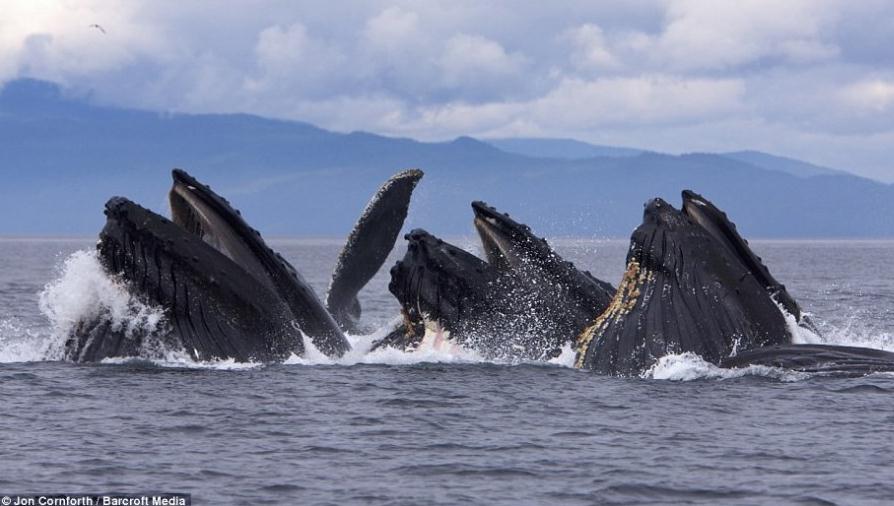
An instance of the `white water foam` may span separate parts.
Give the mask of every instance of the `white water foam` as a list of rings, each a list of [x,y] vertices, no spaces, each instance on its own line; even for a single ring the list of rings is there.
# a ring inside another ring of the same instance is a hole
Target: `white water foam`
[[[155,366],[169,368],[203,369],[224,370],[242,370],[260,368],[266,364],[254,362],[238,362],[233,359],[201,361],[195,361],[189,354],[184,351],[165,351],[163,358],[142,358],[132,357],[108,358],[104,359],[99,363],[106,364],[143,364],[147,363]]]
[[[54,341],[47,335],[28,327],[15,318],[0,320],[0,363],[29,362],[51,360],[57,352]]]
[[[60,267],[58,278],[47,284],[39,295],[39,309],[50,324],[38,331],[26,327],[14,319],[0,321],[0,362],[21,362],[59,360],[63,358],[65,341],[80,323],[104,317],[111,322],[113,330],[123,330],[126,335],[151,335],[166,329],[163,310],[146,305],[131,295],[121,282],[108,275],[102,266],[95,251],[78,251],[69,256]],[[320,352],[306,336],[304,357],[292,356],[286,364],[317,365],[331,364],[350,365],[362,363],[379,364],[409,364],[426,362],[453,363],[468,363],[485,361],[479,354],[428,333],[415,351],[409,352],[388,348],[369,352],[374,342],[388,334],[400,320],[396,320],[369,335],[347,335],[353,349],[340,358],[333,359]],[[233,360],[195,361],[186,351],[166,349],[151,339],[152,345],[141,357],[107,358],[101,362],[108,364],[149,363],[162,367],[236,370],[264,366],[260,363],[241,363]]]
[[[795,381],[807,378],[808,374],[771,367],[758,365],[752,365],[742,368],[721,368],[704,360],[697,354],[690,352],[667,355],[658,360],[652,367],[640,376],[644,378],[677,381],[690,381],[698,379],[728,379],[746,376],[762,376],[787,381]]]
[[[560,353],[557,357],[547,360],[549,364],[571,368],[573,369],[576,358],[576,350],[569,341],[562,348]]]
[[[331,365],[378,364],[401,365],[424,363],[474,363],[486,361],[481,355],[444,339],[435,332],[428,330],[416,349],[412,351],[405,351],[393,348],[382,348],[370,352],[374,342],[391,332],[401,320],[397,319],[370,335],[346,335],[352,347],[344,356],[337,359],[330,358],[318,350],[308,338],[304,337],[305,352],[303,358],[294,355],[287,360],[285,364],[310,365]]]
[[[78,251],[67,257],[59,271],[59,277],[46,285],[39,295],[39,310],[48,319],[49,327],[38,330],[27,328],[14,319],[0,321],[0,362],[12,362],[50,360],[59,360],[63,358],[65,341],[80,323],[106,317],[115,331],[123,331],[128,337],[138,333],[151,336],[165,327],[164,315],[161,310],[145,305],[130,295],[122,284],[108,276],[102,267],[95,251]],[[165,356],[166,351],[151,350],[154,356]]]
[[[796,381],[810,377],[810,374],[759,365],[752,365],[740,368],[721,368],[704,360],[696,354],[688,352],[680,354],[673,354],[663,357],[640,376],[645,378],[681,381],[689,381],[699,379],[727,379],[748,376],[762,376],[787,381]],[[787,312],[780,304],[779,308],[785,319],[794,344],[825,344],[880,349],[894,352],[894,338],[891,334],[867,328],[858,317],[852,318],[847,325],[836,328],[824,328],[818,333],[799,325],[796,318]],[[808,318],[813,315],[805,313]]]
[[[159,330],[164,321],[164,314],[162,310],[147,305],[131,296],[123,284],[109,276],[101,266],[96,251],[77,251],[67,258],[62,266],[61,275],[58,279],[46,285],[39,298],[39,306],[42,313],[49,319],[53,334],[59,336],[67,336],[80,322],[103,316],[110,319],[113,330],[124,330],[129,336],[139,331],[153,332]]]

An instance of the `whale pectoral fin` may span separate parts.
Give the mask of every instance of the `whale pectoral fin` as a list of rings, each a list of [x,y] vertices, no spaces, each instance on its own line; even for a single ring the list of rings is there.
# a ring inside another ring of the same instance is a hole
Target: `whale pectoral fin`
[[[759,365],[782,368],[811,373],[820,373],[851,376],[860,376],[876,372],[894,372],[894,353],[875,349],[830,345],[791,344],[765,347],[739,354],[721,361],[720,366],[729,368]]]
[[[346,304],[336,307],[329,307],[330,312],[335,320],[342,329],[346,331],[355,331],[358,326],[362,310],[359,300],[354,296],[349,299]]]
[[[326,304],[329,311],[344,330],[353,330],[362,312],[356,296],[359,292],[379,270],[392,250],[408,213],[408,209],[413,190],[423,175],[423,171],[416,169],[409,169],[396,174],[383,184],[369,202],[349,236],[336,265],[327,296]]]

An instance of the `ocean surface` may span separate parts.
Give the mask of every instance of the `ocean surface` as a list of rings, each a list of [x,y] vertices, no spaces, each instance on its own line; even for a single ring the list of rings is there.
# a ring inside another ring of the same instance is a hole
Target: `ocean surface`
[[[271,366],[225,362],[197,364],[173,352],[166,360],[78,365],[57,361],[64,329],[78,314],[99,304],[127,306],[91,255],[93,240],[3,239],[0,248],[0,493],[182,492],[192,494],[194,504],[831,504],[891,504],[894,500],[894,376],[879,374],[856,379],[817,377],[765,368],[730,371],[717,369],[691,356],[670,356],[643,378],[609,378],[570,368],[571,354],[545,364],[488,363],[465,350],[426,348],[417,353],[365,352],[378,329],[396,316],[398,306],[387,291],[389,263],[360,297],[369,334],[351,337],[356,350],[337,364],[316,355]],[[894,350],[894,242],[753,242],[752,247],[820,326],[825,341]],[[614,284],[621,278],[628,241],[558,240],[554,244],[564,256]],[[340,240],[280,240],[272,242],[323,295],[340,247]],[[456,240],[476,252],[475,239]]]

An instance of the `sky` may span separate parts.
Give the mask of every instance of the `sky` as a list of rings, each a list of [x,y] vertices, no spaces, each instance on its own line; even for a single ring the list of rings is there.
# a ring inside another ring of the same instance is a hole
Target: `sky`
[[[838,1],[808,0],[500,1],[248,1],[6,0],[0,13],[0,84],[22,76],[55,81],[71,92],[103,104],[175,112],[241,112],[304,121],[338,131],[360,130],[427,140],[447,140],[462,135],[481,137],[565,137],[601,144],[636,147],[672,153],[753,149],[790,156],[894,183],[894,59],[894,2],[883,0]]]

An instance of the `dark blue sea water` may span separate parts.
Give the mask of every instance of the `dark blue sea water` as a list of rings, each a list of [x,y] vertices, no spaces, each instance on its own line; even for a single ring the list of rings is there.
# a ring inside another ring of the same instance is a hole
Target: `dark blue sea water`
[[[766,369],[726,372],[689,357],[674,357],[643,379],[608,378],[569,368],[569,355],[551,364],[494,364],[461,350],[424,350],[420,353],[363,353],[370,336],[353,337],[357,350],[337,365],[313,356],[282,365],[194,364],[176,355],[161,361],[77,365],[55,361],[66,322],[96,304],[120,304],[90,257],[91,240],[6,240],[0,244],[0,493],[185,491],[199,504],[885,504],[894,502],[894,376],[880,375],[851,379],[814,377]],[[819,323],[827,341],[894,350],[894,242],[759,242],[752,246]],[[557,249],[601,278],[616,283],[622,274],[627,241],[557,241]],[[289,240],[272,243],[323,293],[340,246],[339,241]],[[387,272],[382,272],[362,295],[365,319],[371,333],[395,316],[397,306],[387,292]]]

